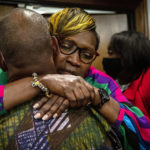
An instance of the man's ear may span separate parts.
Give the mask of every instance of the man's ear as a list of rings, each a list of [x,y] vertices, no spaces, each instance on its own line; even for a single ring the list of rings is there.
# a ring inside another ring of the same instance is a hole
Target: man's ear
[[[51,39],[52,43],[53,53],[54,59],[59,48],[59,46],[57,38],[55,36],[51,36],[52,41]]]
[[[6,72],[8,70],[6,64],[2,53],[0,51],[0,68],[4,71]]]
[[[52,42],[53,51],[56,52],[59,48],[59,46],[57,38],[55,36],[51,36]]]

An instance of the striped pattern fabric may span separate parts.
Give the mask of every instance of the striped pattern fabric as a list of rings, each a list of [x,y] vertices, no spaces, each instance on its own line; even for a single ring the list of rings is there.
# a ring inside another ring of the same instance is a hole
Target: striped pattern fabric
[[[109,76],[103,72],[100,71],[91,66],[89,71],[87,75],[86,76],[85,80],[93,86],[97,87],[98,88],[104,88],[109,94],[112,97],[120,104],[120,113],[117,121],[115,125],[114,126],[115,129],[122,142],[124,149],[129,150],[138,150],[138,149],[142,150],[146,150],[150,149],[150,119],[143,114],[137,107],[131,105],[128,100],[124,97],[119,87],[115,81]]]
[[[63,113],[60,117],[56,119],[52,119],[45,121],[44,121],[38,119],[34,119],[33,117],[33,127],[26,130],[24,130],[26,129],[21,127],[25,125],[25,122],[19,127],[23,129],[23,131],[17,134],[16,133],[17,148],[18,149],[23,150],[31,149],[34,150],[50,150],[50,146],[47,136],[50,133],[57,132],[66,128],[69,128],[70,124],[69,123],[69,119],[67,113]],[[33,111],[33,114],[37,113],[35,112],[37,111]],[[30,118],[27,119],[30,120]],[[12,148],[15,149],[16,149],[16,148]]]
[[[62,113],[62,115],[57,119],[53,119],[50,126],[49,127],[50,133],[51,133],[62,130],[66,127],[68,128],[72,125],[69,124],[69,119],[67,113],[66,111],[66,113]]]

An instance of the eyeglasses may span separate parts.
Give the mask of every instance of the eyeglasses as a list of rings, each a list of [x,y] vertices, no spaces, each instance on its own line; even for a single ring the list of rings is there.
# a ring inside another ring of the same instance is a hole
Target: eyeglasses
[[[70,40],[58,40],[60,48],[60,52],[65,55],[70,55],[74,53],[78,50],[79,52],[79,57],[82,62],[86,64],[90,64],[93,60],[94,61],[97,56],[99,56],[99,54],[94,50],[93,50],[86,48],[79,48],[74,41]]]

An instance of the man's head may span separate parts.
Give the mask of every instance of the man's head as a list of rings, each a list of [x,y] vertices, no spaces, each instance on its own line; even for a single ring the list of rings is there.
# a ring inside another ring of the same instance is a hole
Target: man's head
[[[36,72],[41,74],[45,73],[49,73],[53,72],[54,68],[54,66],[52,56],[52,41],[48,30],[48,26],[47,22],[41,15],[29,10],[21,9],[15,9],[5,16],[0,20],[0,48],[2,55],[1,57],[3,57],[8,71],[9,80],[14,80],[24,76],[27,76],[32,74],[32,72]],[[4,68],[4,64],[2,67]]]
[[[50,17],[49,22],[49,28],[51,35],[53,35],[57,37],[59,45],[59,48],[55,52],[54,59],[57,70],[57,72],[63,74],[67,74],[67,73],[76,75],[84,77],[86,74],[93,60],[96,58],[97,54],[96,50],[98,49],[99,41],[98,35],[97,35],[95,22],[93,17],[91,16],[81,8],[66,8],[54,14]]]

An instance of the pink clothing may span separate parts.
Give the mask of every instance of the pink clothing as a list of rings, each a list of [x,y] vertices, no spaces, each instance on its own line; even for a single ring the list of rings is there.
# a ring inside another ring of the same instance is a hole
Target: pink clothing
[[[0,97],[3,97],[4,93],[4,85],[0,85]]]
[[[0,115],[4,114],[5,112],[3,104],[3,100],[4,90],[4,85],[0,85]]]

